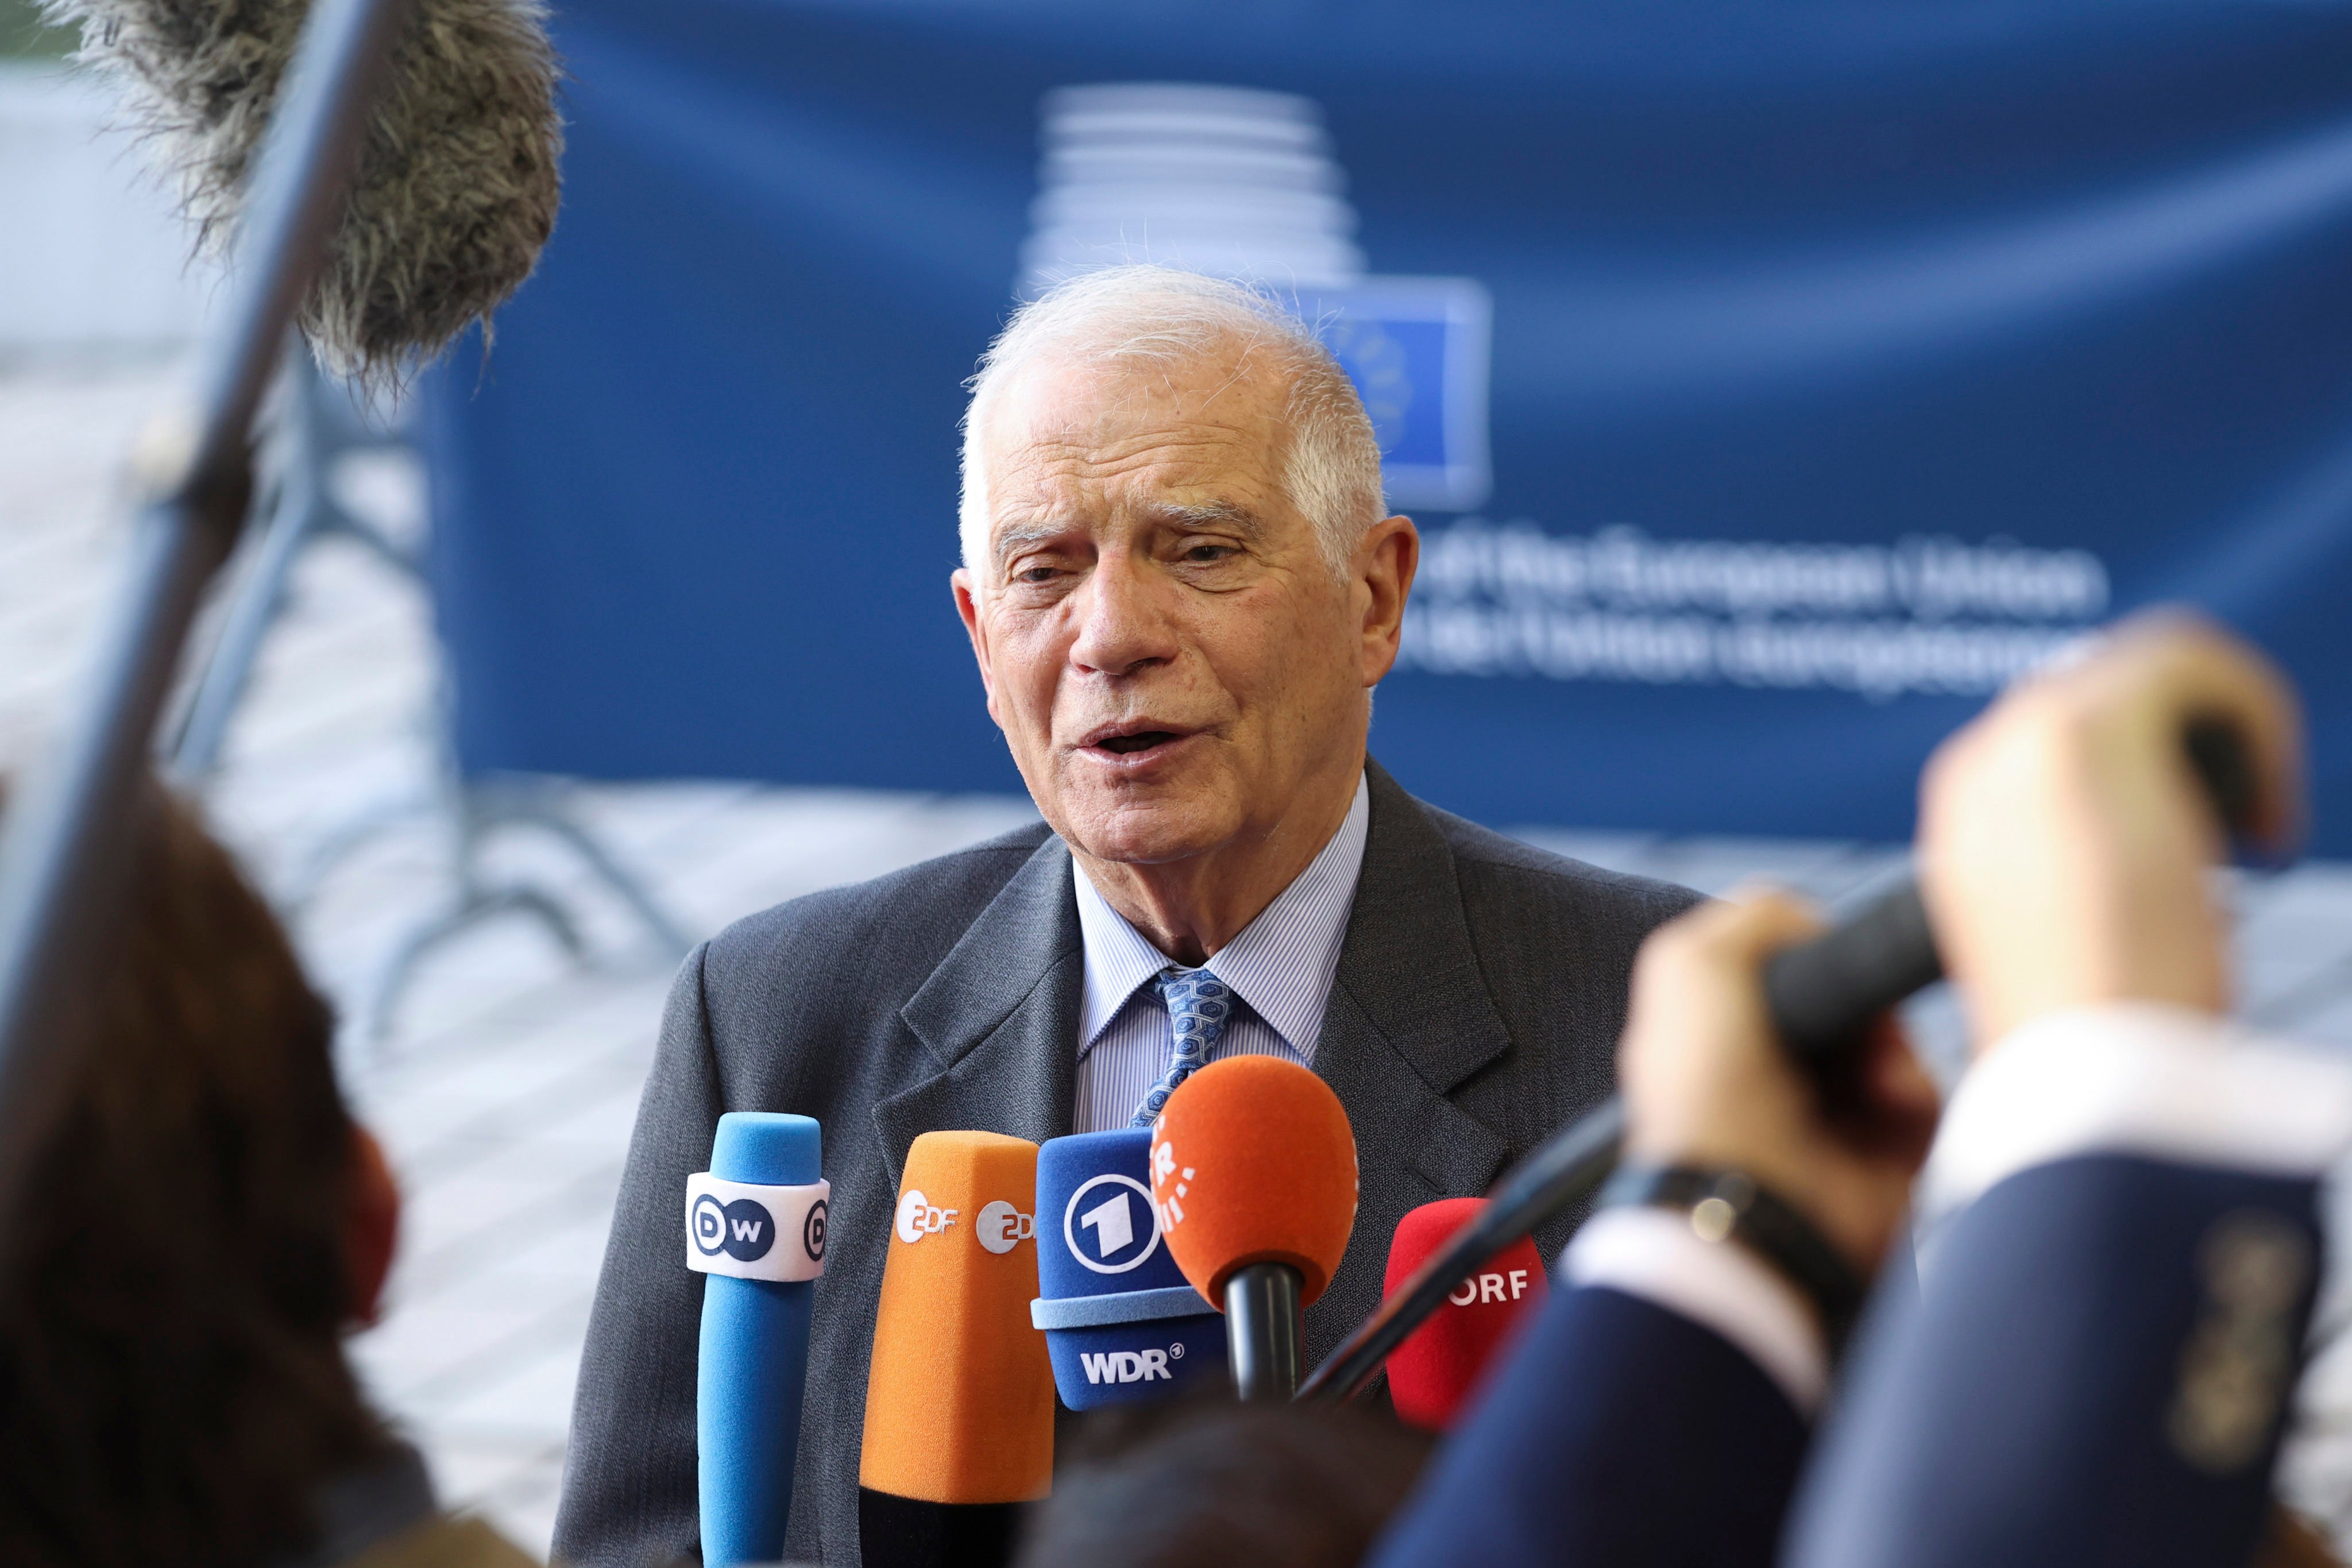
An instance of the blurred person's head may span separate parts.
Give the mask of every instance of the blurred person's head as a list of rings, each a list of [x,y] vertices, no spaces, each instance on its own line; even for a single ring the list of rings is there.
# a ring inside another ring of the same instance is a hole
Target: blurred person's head
[[[1031,1513],[1018,1568],[1223,1568],[1236,1563],[1281,1564],[1285,1568],[1350,1568],[1362,1559],[1416,1479],[1434,1440],[1388,1417],[1349,1405],[1242,1403],[1214,1396],[1097,1412],[1081,1428],[1076,1450],[1057,1467],[1053,1492]]]
[[[331,1011],[307,983],[280,924],[187,811],[151,788],[132,827],[128,900],[70,1028],[68,1081],[11,1215],[0,1268],[0,1560],[14,1566],[264,1563],[306,1544],[318,1488],[389,1453],[392,1442],[369,1412],[341,1350],[344,1326],[372,1318],[390,1258],[398,1205],[379,1152],[346,1112],[331,1064]]]
[[[1311,331],[1270,300],[1239,285],[1152,266],[1112,268],[1075,278],[1018,311],[982,363],[966,416],[961,520],[964,562],[954,584],[995,718],[1044,816],[1091,866],[1164,866],[1236,851],[1304,862],[1338,826],[1363,763],[1372,688],[1393,664],[1419,543],[1410,519],[1384,516],[1379,452],[1369,416],[1345,373]]]

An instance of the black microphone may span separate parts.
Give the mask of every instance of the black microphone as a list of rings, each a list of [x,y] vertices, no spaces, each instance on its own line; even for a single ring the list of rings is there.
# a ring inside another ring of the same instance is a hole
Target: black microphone
[[[1853,1047],[1873,1019],[1943,976],[1944,967],[1915,879],[1906,877],[1817,939],[1777,952],[1765,965],[1764,984],[1775,1030],[1786,1047],[1802,1062],[1828,1065]],[[2183,731],[2183,747],[2218,816],[2234,838],[2245,831],[2255,809],[2256,793],[2250,758],[2237,731],[2224,721],[2195,720]]]
[[[1386,1297],[1379,1308],[1299,1385],[1299,1399],[1345,1399],[1363,1388],[1399,1346],[1481,1265],[1598,1187],[1617,1163],[1624,1129],[1622,1100],[1614,1095],[1552,1137],[1501,1178],[1480,1215]],[[1803,1065],[1823,1073],[1848,1058],[1875,1018],[1945,973],[1916,879],[1907,877],[1815,940],[1783,950],[1767,962],[1763,980],[1773,1027],[1786,1048]],[[2183,750],[2221,820],[2234,840],[2248,830],[2257,798],[2252,763],[2241,734],[2225,721],[2192,720],[2183,731]]]

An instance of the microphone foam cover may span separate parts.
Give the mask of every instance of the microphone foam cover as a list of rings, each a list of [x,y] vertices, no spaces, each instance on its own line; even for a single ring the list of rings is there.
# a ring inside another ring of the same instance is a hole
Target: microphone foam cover
[[[1043,1304],[1090,1307],[1085,1324],[1047,1328],[1046,1342],[1062,1401],[1073,1411],[1180,1396],[1197,1383],[1228,1385],[1226,1324],[1192,1289],[1165,1247],[1150,1189],[1150,1130],[1125,1128],[1049,1139],[1038,1157],[1038,1247]],[[1098,1310],[1125,1304],[1128,1311]]]
[[[1152,1129],[1153,1194],[1170,1252],[1193,1288],[1221,1308],[1224,1283],[1239,1268],[1263,1261],[1286,1264],[1301,1275],[1301,1302],[1309,1304],[1324,1293],[1346,1250],[1357,1204],[1357,1163],[1349,1122],[1337,1095],[1312,1070],[1281,1058],[1256,1055],[1227,1058],[1199,1069],[1172,1093]]]
[[[1034,1221],[1037,1146],[1022,1139],[980,1131],[934,1131],[916,1138],[908,1155],[887,1248],[870,1363],[860,1468],[860,1486],[896,1497],[939,1503],[1011,1503],[1044,1497],[1051,1481],[1055,1388],[1045,1337],[1031,1322],[1031,1303],[1040,1291]]]
[[[805,1396],[814,1281],[772,1281],[706,1275],[697,1361],[697,1452],[701,1542],[706,1561],[715,1564],[765,1561],[782,1554],[793,1500],[795,1458]],[[718,1121],[710,1159],[710,1173],[719,1179],[761,1186],[803,1186],[821,1180],[822,1129],[813,1118],[785,1113],[726,1112]]]
[[[416,0],[396,43],[383,95],[371,116],[350,195],[327,237],[324,265],[298,318],[321,365],[331,373],[386,384],[399,379],[411,355],[432,356],[475,319],[485,319],[529,276],[553,227],[563,129],[556,97],[561,74],[540,0]],[[249,193],[248,180],[310,5],[236,0],[39,0],[48,19],[81,27],[81,58],[126,87],[131,120],[165,160],[204,249],[222,249],[235,232]]]
[[[1448,1429],[1526,1319],[1541,1306],[1549,1289],[1546,1274],[1533,1238],[1524,1237],[1506,1247],[1457,1287],[1445,1302],[1390,1356],[1387,1366],[1392,1401],[1400,1418],[1433,1432]],[[1484,1210],[1485,1198],[1457,1198],[1428,1203],[1411,1211],[1400,1221],[1389,1256],[1382,1290],[1389,1295]]]

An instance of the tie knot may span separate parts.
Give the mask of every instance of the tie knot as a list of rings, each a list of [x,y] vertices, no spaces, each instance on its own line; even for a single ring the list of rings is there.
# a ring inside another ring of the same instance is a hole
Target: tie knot
[[[1180,1037],[1187,1032],[1188,1024],[1196,1028],[1209,1026],[1220,1031],[1232,1010],[1234,993],[1206,967],[1190,969],[1171,965],[1155,977],[1155,983]]]
[[[1204,967],[1192,969],[1171,966],[1156,977],[1155,983],[1166,1005],[1171,1020],[1174,1050],[1172,1060],[1195,1066],[1205,1061],[1221,1038],[1235,1006],[1234,994],[1223,982]]]

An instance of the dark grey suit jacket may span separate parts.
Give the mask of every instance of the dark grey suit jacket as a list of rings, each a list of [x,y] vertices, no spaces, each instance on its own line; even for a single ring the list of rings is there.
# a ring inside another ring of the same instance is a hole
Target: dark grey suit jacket
[[[1084,962],[1068,849],[1041,825],[871,882],[803,898],[738,922],[688,958],[672,993],[633,1139],[582,1363],[554,1546],[558,1558],[595,1568],[689,1554],[697,1545],[695,1395],[701,1279],[683,1266],[684,1181],[707,1166],[718,1115],[728,1110],[789,1110],[820,1120],[833,1200],[827,1273],[819,1284],[787,1555],[842,1565],[858,1562],[856,1495],[868,1353],[898,1173],[911,1141],[926,1130],[989,1130],[1041,1142],[1071,1131]],[[1352,1239],[1333,1285],[1307,1315],[1310,1365],[1377,1305],[1390,1237],[1405,1211],[1439,1197],[1480,1194],[1507,1163],[1609,1093],[1633,953],[1648,931],[1696,900],[1688,890],[1603,871],[1526,847],[1418,802],[1371,763],[1370,829],[1361,873],[1313,1064],[1344,1103],[1359,1146],[1360,1196]],[[1538,1239],[1553,1254],[1568,1226]]]

